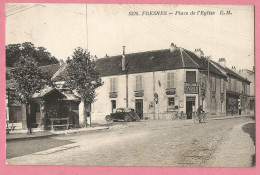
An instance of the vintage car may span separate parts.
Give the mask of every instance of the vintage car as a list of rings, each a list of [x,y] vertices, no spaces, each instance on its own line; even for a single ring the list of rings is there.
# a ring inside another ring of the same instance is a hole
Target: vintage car
[[[106,116],[105,118],[107,122],[112,121],[119,121],[119,120],[127,122],[134,121],[140,121],[140,119],[136,112],[134,112],[134,109],[130,108],[117,108],[115,113],[111,113],[111,114]]]

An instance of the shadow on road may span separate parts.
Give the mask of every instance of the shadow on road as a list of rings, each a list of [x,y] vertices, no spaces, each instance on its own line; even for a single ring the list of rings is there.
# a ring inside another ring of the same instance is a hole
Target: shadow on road
[[[244,132],[249,134],[254,143],[255,146],[255,123],[247,123],[249,124],[245,124],[242,128]],[[254,167],[255,165],[255,153],[252,157],[252,163]]]
[[[243,126],[242,128],[244,132],[249,134],[251,138],[254,142],[255,145],[255,123],[249,123],[244,125]]]
[[[65,140],[60,140],[52,138],[42,138],[40,139],[22,140],[17,141],[7,142],[6,149],[6,159],[8,159],[16,157],[30,154],[46,150],[69,144],[76,143],[71,141]]]

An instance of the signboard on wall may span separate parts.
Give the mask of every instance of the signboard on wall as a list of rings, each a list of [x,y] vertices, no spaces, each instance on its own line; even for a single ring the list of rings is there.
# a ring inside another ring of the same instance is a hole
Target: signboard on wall
[[[142,91],[135,91],[134,96],[137,97],[143,97],[144,96],[144,92]]]
[[[224,93],[221,93],[221,101],[224,101]]]
[[[187,94],[198,94],[199,92],[199,83],[186,83],[185,81],[184,86],[184,93]]]
[[[109,94],[109,98],[117,98],[118,97],[117,92],[110,92]]]
[[[175,95],[176,93],[176,88],[171,88],[173,89],[167,89],[166,91],[166,95]]]

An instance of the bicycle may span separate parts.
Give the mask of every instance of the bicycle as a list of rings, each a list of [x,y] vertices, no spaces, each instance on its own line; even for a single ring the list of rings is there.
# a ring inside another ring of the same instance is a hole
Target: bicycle
[[[172,120],[178,120],[179,119],[179,115],[178,112],[176,112],[172,114],[171,117]]]
[[[203,112],[199,115],[201,115],[201,122],[206,123],[207,119],[207,113]]]
[[[194,114],[194,123],[206,123],[207,117],[207,113],[203,112],[199,114],[195,113]]]

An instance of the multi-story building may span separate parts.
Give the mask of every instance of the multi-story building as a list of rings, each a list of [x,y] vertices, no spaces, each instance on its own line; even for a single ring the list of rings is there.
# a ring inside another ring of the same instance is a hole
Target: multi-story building
[[[200,104],[204,110],[212,114],[225,114],[225,97],[226,99],[225,86],[226,76],[210,62],[204,56],[202,50],[198,49],[193,52],[177,47],[172,43],[170,49],[152,51],[128,54],[114,56],[98,59],[96,61],[96,66],[102,77],[103,85],[97,89],[97,95],[96,100],[92,106],[92,112],[93,120],[98,119],[103,120],[105,116],[112,112],[117,108],[122,107],[129,107],[135,109],[142,119],[169,119],[174,112],[185,112],[190,120],[191,114],[197,110]]]
[[[241,69],[243,70],[239,70],[238,74],[247,79],[251,82],[250,87],[249,95],[250,97],[250,102],[249,106],[250,106],[249,108],[251,113],[254,113],[255,109],[255,73],[253,69],[253,71],[246,69]]]
[[[241,76],[236,72],[236,69],[233,65],[232,69],[227,68],[226,66],[226,62],[225,58],[220,58],[218,62],[219,63],[212,61],[212,63],[220,69],[227,77],[228,82],[226,84],[226,112],[228,115],[231,114],[237,114],[239,113],[239,109],[241,110],[241,114],[246,114],[249,112],[249,108],[250,98],[249,99],[250,93],[250,83],[251,83],[248,79],[244,78]]]

